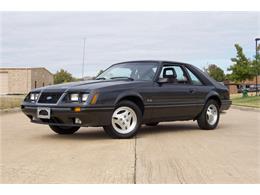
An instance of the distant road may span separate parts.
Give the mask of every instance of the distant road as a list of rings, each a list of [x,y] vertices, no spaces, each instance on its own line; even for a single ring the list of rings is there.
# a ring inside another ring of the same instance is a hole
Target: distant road
[[[63,136],[54,134],[47,126],[32,124],[21,112],[1,114],[1,183],[260,183],[260,116],[259,112],[232,109],[221,115],[219,129],[211,131],[198,130],[196,122],[180,122],[162,123],[157,127],[143,127],[135,139],[120,140],[108,138],[101,128],[83,128],[74,135]]]

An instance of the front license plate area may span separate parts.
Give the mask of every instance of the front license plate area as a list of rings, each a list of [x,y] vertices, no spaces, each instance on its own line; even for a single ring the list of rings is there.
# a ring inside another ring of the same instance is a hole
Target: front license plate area
[[[37,118],[46,119],[50,119],[50,108],[46,107],[38,107],[37,110]]]

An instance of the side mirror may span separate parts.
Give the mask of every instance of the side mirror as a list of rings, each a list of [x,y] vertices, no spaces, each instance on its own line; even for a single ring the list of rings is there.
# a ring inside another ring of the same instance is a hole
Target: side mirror
[[[159,78],[157,81],[158,84],[162,84],[170,82],[168,80],[168,78]]]

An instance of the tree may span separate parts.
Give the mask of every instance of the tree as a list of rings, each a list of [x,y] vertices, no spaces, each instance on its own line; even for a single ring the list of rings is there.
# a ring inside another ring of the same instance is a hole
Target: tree
[[[72,76],[72,74],[63,69],[61,69],[55,73],[54,76],[54,84],[64,83],[65,82],[70,82],[75,80]]]
[[[256,75],[260,75],[260,52],[259,54],[260,49],[260,45],[258,45],[257,50],[258,52],[256,56],[254,56],[254,60],[252,62],[252,74],[256,76]]]
[[[216,80],[216,81],[221,82],[225,80],[225,76],[224,72],[221,68],[214,64],[209,65],[205,70],[206,70],[206,71],[209,75],[210,76]]]
[[[236,47],[237,54],[235,58],[231,58],[231,61],[234,63],[228,69],[228,71],[231,71],[231,74],[228,75],[228,79],[235,82],[240,82],[244,81],[248,79],[252,79],[254,76],[252,73],[252,65],[251,67],[252,62],[246,57],[241,46],[239,44],[235,44],[235,49]]]

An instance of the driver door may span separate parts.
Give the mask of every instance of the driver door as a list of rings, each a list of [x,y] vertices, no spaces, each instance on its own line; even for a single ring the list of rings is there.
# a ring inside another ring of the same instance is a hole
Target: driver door
[[[152,114],[152,119],[164,120],[187,119],[191,118],[198,112],[199,108],[197,110],[195,104],[194,94],[196,93],[196,89],[194,87],[190,82],[189,78],[185,69],[182,65],[174,64],[164,64],[161,71],[159,79],[164,80],[165,78],[166,82],[160,83],[155,83],[154,90],[156,92],[153,96],[152,101],[153,99],[153,106],[154,108]]]

